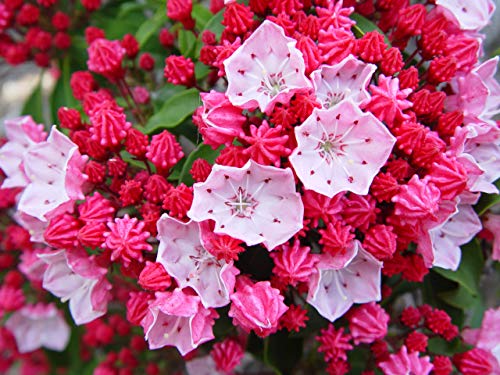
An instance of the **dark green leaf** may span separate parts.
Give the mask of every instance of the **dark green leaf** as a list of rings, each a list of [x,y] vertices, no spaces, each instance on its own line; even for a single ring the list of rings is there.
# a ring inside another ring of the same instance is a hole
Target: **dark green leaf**
[[[153,17],[149,18],[144,21],[136,32],[135,36],[141,47],[143,47],[146,43],[161,27],[166,21],[166,16],[164,7],[160,7],[154,15]]]
[[[71,72],[72,72],[71,67],[70,56],[66,56],[63,60],[61,66],[61,74],[55,85],[54,89],[50,98],[50,103],[52,115],[52,122],[57,122],[57,112],[60,107],[68,107],[73,108],[78,106],[78,102],[73,96],[70,84]]]
[[[350,18],[357,22],[353,25],[352,30],[356,37],[360,38],[369,32],[373,31],[377,31],[384,36],[385,43],[389,46],[392,46],[389,40],[382,30],[372,22],[364,17],[356,13],[352,13]]]
[[[160,89],[153,94],[153,100],[155,109],[155,113],[159,111],[163,107],[164,103],[168,100],[173,96],[185,91],[185,87],[178,85],[174,85],[169,83],[165,83],[167,84],[162,85]]]
[[[41,80],[40,78],[37,85],[25,103],[21,112],[22,115],[31,115],[34,120],[39,123],[46,123],[44,114],[43,95],[41,84]]]
[[[428,342],[428,351],[440,355],[451,355],[457,352],[458,347],[460,345],[458,340],[454,340],[450,342],[448,342],[441,338],[437,337],[433,338],[430,338]]]
[[[498,203],[500,203],[500,194],[481,194],[481,197],[478,202],[474,207],[475,210],[478,215],[483,215],[487,210],[493,206]],[[500,186],[500,180],[494,182],[498,189]]]
[[[151,117],[145,127],[145,132],[149,134],[158,130],[175,127],[183,122],[188,116],[192,115],[194,111],[201,103],[198,90],[193,88],[181,92],[169,98],[164,104],[158,113]]]
[[[194,182],[189,172],[191,168],[194,161],[199,158],[207,160],[210,164],[214,163],[216,157],[220,154],[220,150],[213,150],[209,145],[200,144],[194,151],[190,153],[185,162],[179,176],[179,182],[183,183],[189,186],[191,186]]]
[[[196,38],[192,31],[181,29],[178,33],[178,38],[179,50],[183,56],[187,57],[191,55],[195,47],[197,39]]]
[[[133,2],[129,2],[122,5],[121,6],[119,11],[117,15],[118,20],[128,15],[129,13],[139,11],[143,11],[147,5]]]
[[[460,309],[467,313],[467,325],[473,327],[478,327],[480,324],[485,310],[484,301],[480,295],[472,295],[461,285],[456,289],[451,291],[440,293],[439,297],[449,305]]]
[[[207,23],[205,27],[205,30],[209,30],[215,33],[218,39],[220,37],[224,29],[224,27],[221,23],[223,19],[223,14],[224,10],[221,10],[210,19]]]
[[[303,339],[296,337],[290,337],[287,331],[282,330],[273,335],[270,336],[265,339],[263,356],[265,363],[274,368],[276,373],[290,374],[302,357],[303,347]]]
[[[201,30],[205,29],[207,23],[210,21],[213,16],[213,14],[208,10],[206,6],[199,4],[194,4],[192,12],[192,16],[196,22],[197,30]]]
[[[459,268],[455,271],[448,270],[437,267],[433,268],[433,271],[444,277],[457,283],[464,287],[466,291],[475,296],[479,295],[479,279],[483,269],[484,261],[481,249],[477,240],[474,240],[462,247],[462,259]]]
[[[479,296],[471,294],[466,288],[461,285],[456,289],[451,291],[439,293],[439,297],[448,304],[459,309],[466,310],[470,308],[477,303],[480,303],[480,299]]]

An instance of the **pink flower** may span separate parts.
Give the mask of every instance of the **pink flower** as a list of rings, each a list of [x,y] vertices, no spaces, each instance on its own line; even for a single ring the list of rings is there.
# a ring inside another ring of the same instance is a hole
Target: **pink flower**
[[[52,216],[72,209],[72,205],[75,200],[84,198],[82,187],[87,177],[82,172],[87,158],[81,155],[76,144],[53,126],[47,141],[41,142],[31,147],[24,159],[24,169],[30,182],[22,194],[17,209],[41,221],[45,221]]]
[[[212,309],[207,309],[203,307],[199,297],[187,294],[182,289],[176,289],[172,292],[159,292],[155,293],[156,299],[150,303],[147,314],[141,323],[145,333],[145,339],[148,341],[150,349],[157,349],[166,346],[175,346],[179,351],[181,355],[185,355],[190,352],[201,344],[214,338],[212,331],[212,327],[214,323],[214,319],[218,318],[218,314]]]
[[[440,190],[427,178],[420,179],[416,173],[410,180],[407,185],[401,185],[399,193],[392,198],[392,201],[395,202],[395,214],[400,217],[403,222],[412,225],[416,225],[426,220],[437,220],[437,212],[439,208],[440,196]]]
[[[307,302],[314,306],[321,315],[332,322],[340,317],[355,303],[366,303],[381,300],[381,272],[382,264],[370,254],[363,249],[356,239],[342,256],[333,257],[327,254],[319,255],[319,261],[317,265],[317,273],[313,274],[309,283],[309,293],[307,297]]]
[[[490,230],[494,236],[493,245],[492,259],[500,262],[500,215],[496,215],[491,213],[489,213],[484,216],[483,221],[484,228]]]
[[[295,190],[295,183],[290,169],[281,169],[270,166],[262,166],[250,160],[241,168],[215,165],[206,181],[194,184],[194,197],[192,206],[187,215],[195,221],[201,221],[209,219],[216,221],[214,233],[223,233],[246,242],[250,246],[262,243],[270,250],[289,239],[302,228],[303,214],[303,205],[299,195]]]
[[[225,94],[217,92],[212,90],[208,93],[202,93],[200,94],[203,105],[198,112],[200,121],[196,123],[202,135],[205,143],[215,149],[224,143],[227,146],[231,145],[232,141],[243,132],[242,126],[246,123],[246,117],[242,114],[242,110],[232,105]]]
[[[0,148],[0,169],[2,169],[7,177],[1,186],[4,188],[19,187],[26,187],[30,181],[24,173],[23,162],[24,157],[33,146],[45,140],[47,135],[43,130],[43,125],[36,124],[30,116],[24,116],[4,121],[4,125],[8,142]]]
[[[88,50],[89,59],[88,59],[87,64],[90,71],[104,75],[111,78],[119,78],[123,73],[122,66],[121,68],[122,61],[126,51],[121,45],[119,41],[111,41],[101,38],[100,38],[93,41]]]
[[[95,105],[90,116],[91,128],[90,126],[91,139],[99,142],[101,146],[110,147],[118,145],[127,135],[127,131],[132,125],[131,123],[126,121],[126,116],[123,112],[122,108],[117,106],[113,101],[103,101]]]
[[[382,307],[374,302],[370,302],[357,308],[348,316],[349,322],[349,328],[355,344],[364,343],[371,343],[378,339],[383,339],[387,333],[387,328],[390,317]]]
[[[70,335],[70,329],[61,313],[54,304],[45,304],[39,303],[35,305],[27,305],[20,310],[12,314],[5,323],[6,328],[10,330],[16,339],[17,347],[20,353],[24,353],[31,352],[42,347],[52,350],[59,351],[63,351],[66,347],[69,341]]]
[[[165,130],[160,133],[153,136],[150,144],[147,149],[146,157],[156,166],[158,174],[167,173],[184,155],[184,154],[180,145],[175,138],[175,136],[166,130]]]
[[[392,125],[395,119],[404,119],[408,118],[408,115],[403,114],[403,111],[411,107],[412,103],[405,98],[412,92],[411,88],[400,90],[398,78],[385,77],[382,73],[378,78],[378,85],[370,85],[372,96],[371,100],[367,107],[379,120],[384,121],[389,125]]]
[[[378,364],[384,373],[386,375],[407,375],[414,374],[425,375],[429,374],[433,367],[428,356],[422,357],[420,359],[418,351],[408,354],[406,346],[402,346],[400,350],[397,354],[391,354],[388,359]]]
[[[452,14],[454,19],[458,22],[461,30],[479,31],[488,24],[492,15],[495,10],[495,3],[491,0],[479,0],[475,1],[459,0],[436,0],[436,5],[447,10]]]
[[[227,96],[232,104],[247,109],[254,109],[259,107],[262,112],[270,113],[276,103],[287,103],[296,91],[310,88],[311,84],[304,75],[305,65],[302,54],[295,46],[297,41],[285,36],[284,29],[267,19],[250,36],[231,56],[224,61],[224,65],[228,81]]]
[[[258,127],[254,125],[250,125],[250,136],[242,135],[241,139],[248,142],[249,146],[243,151],[243,154],[248,155],[253,160],[260,164],[267,165],[272,164],[277,167],[279,167],[281,162],[281,158],[289,155],[291,151],[286,145],[288,141],[288,135],[283,135],[283,128],[281,125],[270,127],[267,121],[265,119]]]
[[[485,311],[482,323],[480,329],[465,329],[462,333],[465,342],[468,344],[484,350],[490,352],[497,362],[495,368],[500,368],[500,339],[498,335],[500,331],[500,308],[490,309]]]
[[[296,286],[298,282],[307,282],[312,274],[317,271],[314,266],[317,260],[310,252],[310,247],[300,246],[300,241],[295,240],[293,245],[284,244],[280,247],[280,251],[275,251],[270,254],[274,261],[275,265],[272,272],[277,275],[289,284],[293,286]]]
[[[234,288],[235,277],[240,271],[234,266],[232,261],[228,263],[223,260],[218,260],[205,249],[201,241],[200,224],[193,222],[184,223],[171,217],[164,213],[157,224],[158,230],[158,238],[160,242],[158,249],[157,262],[162,264],[170,275],[175,278],[180,288],[191,287],[196,291],[205,307],[219,307],[227,305],[230,301],[229,297]]]
[[[367,64],[357,59],[351,55],[349,55],[339,63],[332,66],[328,65],[322,65],[319,69],[312,72],[311,76],[317,99],[325,109],[331,108],[343,100],[349,99],[354,103],[360,105],[369,100],[370,96],[366,90],[367,86],[371,79],[372,75],[376,68],[374,64]]]
[[[325,361],[347,360],[347,351],[353,350],[353,346],[349,342],[351,339],[351,335],[344,333],[344,328],[337,329],[330,323],[327,328],[320,330],[321,335],[315,338],[320,344],[318,351],[324,353]]]
[[[314,109],[310,117],[300,126],[295,128],[295,135],[299,144],[290,157],[290,161],[299,178],[304,184],[306,188],[331,197],[340,192],[346,190],[362,195],[368,194],[369,188],[375,176],[387,160],[396,141],[384,125],[369,113],[363,113],[353,102],[345,101],[328,110]]]
[[[120,257],[126,267],[128,266],[133,259],[143,262],[142,251],[152,251],[152,246],[145,241],[150,237],[150,233],[144,230],[145,225],[144,221],[140,221],[136,218],[130,218],[127,213],[123,218],[117,218],[112,222],[108,222],[107,225],[111,231],[104,233],[105,241],[103,246],[112,251],[111,258],[112,262]]]
[[[280,293],[278,289],[272,288],[270,282],[266,281],[262,281],[254,284],[250,282],[246,283],[242,282],[237,284],[237,291],[231,295],[231,306],[228,315],[233,318],[233,324],[237,325],[247,332],[253,330],[258,336],[263,338],[277,331],[279,318],[286,312],[288,308],[283,302],[284,298]]]
[[[75,251],[67,252],[63,250],[38,255],[48,266],[44,274],[42,287],[61,299],[62,303],[69,300],[69,309],[74,320],[77,325],[85,324],[105,314],[107,310],[107,304],[111,297],[110,293],[111,285],[105,277],[107,270],[97,265],[93,257],[89,257],[84,251]]]
[[[236,340],[232,338],[228,338],[223,341],[215,344],[214,345],[210,354],[212,358],[216,365],[216,368],[226,374],[231,372],[236,367],[240,364],[244,356],[245,351],[241,344]]]

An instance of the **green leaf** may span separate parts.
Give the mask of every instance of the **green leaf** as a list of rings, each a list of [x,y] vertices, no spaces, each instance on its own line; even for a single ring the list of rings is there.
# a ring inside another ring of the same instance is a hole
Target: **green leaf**
[[[471,327],[476,327],[480,326],[484,312],[486,309],[483,299],[480,295],[473,295],[461,285],[456,289],[451,291],[440,293],[438,294],[439,298],[451,306],[462,310],[467,313],[467,325]]]
[[[481,302],[479,296],[471,294],[466,288],[461,285],[456,289],[451,291],[439,293],[438,296],[449,305],[463,310],[467,310],[477,303]]]
[[[54,89],[50,98],[50,104],[52,116],[52,122],[57,122],[57,112],[60,107],[67,107],[74,108],[78,106],[78,102],[73,96],[70,84],[70,80],[72,71],[71,66],[70,56],[68,55],[62,60],[61,69],[61,74],[55,85]]]
[[[277,333],[267,337],[264,342],[264,354],[263,352],[264,363],[270,366],[274,369],[276,374],[290,374],[302,357],[303,347],[303,339],[296,337],[290,337],[288,333],[284,330],[282,330],[277,332]]]
[[[116,17],[118,20],[128,15],[129,13],[138,11],[142,11],[146,8],[146,4],[134,3],[135,2],[130,2],[128,3],[122,4],[118,13]]]
[[[38,123],[45,123],[44,109],[43,100],[43,95],[41,83],[41,77],[40,77],[37,85],[32,92],[30,96],[24,104],[23,108],[21,112],[22,115],[31,115],[34,120]]]
[[[182,55],[186,57],[187,57],[191,56],[192,52],[193,51],[196,44],[197,39],[196,38],[192,31],[181,29],[178,33],[178,41],[179,49]]]
[[[206,6],[199,4],[195,4],[193,7],[192,13],[191,14],[193,18],[196,22],[197,29],[201,30],[205,29],[206,25],[211,19],[214,15],[208,10]]]
[[[220,153],[220,148],[214,151],[209,145],[200,144],[194,151],[190,153],[185,162],[179,176],[179,181],[187,185],[187,186],[191,186],[194,182],[189,172],[191,168],[194,161],[199,158],[207,160],[211,164],[213,164],[216,158]]]
[[[500,194],[481,194],[481,197],[478,202],[474,207],[475,210],[478,215],[482,215],[489,209],[493,206],[499,203],[500,203]],[[500,179],[495,182],[496,187],[500,189]]]
[[[479,295],[479,281],[484,265],[484,261],[481,249],[477,240],[473,240],[462,247],[462,259],[459,268],[455,271],[448,270],[437,267],[433,268],[433,271],[446,278],[457,283],[465,288],[467,292],[474,296]]]
[[[186,118],[190,116],[201,103],[199,93],[197,89],[193,88],[181,92],[169,98],[163,105],[159,112],[150,118],[144,129],[146,133],[150,134],[158,130],[175,127],[182,123]]]
[[[360,38],[369,32],[373,31],[377,31],[384,36],[384,41],[390,48],[391,44],[388,38],[381,29],[372,22],[366,18],[356,13],[350,14],[350,18],[357,22],[352,26],[352,30],[356,37]]]
[[[209,30],[215,33],[218,39],[221,35],[224,29],[224,27],[221,23],[223,19],[223,14],[224,10],[221,10],[216,14],[207,22],[205,26],[205,30]]]
[[[166,22],[166,15],[164,7],[160,7],[154,15],[150,18],[145,20],[141,25],[137,31],[135,35],[136,38],[139,43],[140,47],[143,47],[146,43],[156,31],[160,29],[162,25]]]

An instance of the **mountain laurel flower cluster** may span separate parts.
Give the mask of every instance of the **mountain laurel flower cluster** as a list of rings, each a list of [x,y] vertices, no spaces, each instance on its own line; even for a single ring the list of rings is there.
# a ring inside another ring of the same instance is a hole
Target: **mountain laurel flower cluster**
[[[0,57],[13,67],[33,60],[55,83],[49,96],[39,84],[23,108],[21,116],[5,120],[0,145],[0,373],[121,375],[274,373],[292,374],[479,375],[500,374],[500,311],[494,299],[500,256],[500,85],[496,79],[499,56],[489,56],[482,31],[490,22],[495,8],[494,0],[420,1],[398,0],[217,0],[115,1],[5,0],[0,3]]]

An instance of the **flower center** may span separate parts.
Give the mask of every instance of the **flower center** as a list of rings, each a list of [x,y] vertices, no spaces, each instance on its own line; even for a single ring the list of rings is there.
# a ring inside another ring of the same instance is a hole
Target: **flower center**
[[[343,92],[335,92],[329,91],[331,92],[328,92],[325,100],[324,107],[326,109],[330,108],[341,102],[341,101],[345,99],[347,93]]]
[[[318,143],[315,149],[319,151],[320,156],[329,164],[337,157],[345,155],[344,149],[345,145],[342,141],[340,136],[335,136],[331,134],[323,134],[322,139]]]
[[[233,197],[229,198],[230,200],[225,202],[225,204],[231,207],[231,215],[239,217],[246,217],[246,218],[250,217],[253,213],[257,204],[256,200],[251,197],[242,187],[239,187],[236,193]]]
[[[278,73],[264,74],[264,75],[260,83],[260,86],[257,91],[264,93],[264,95],[268,96],[272,98],[277,95],[286,88],[286,82],[284,78],[282,72]]]

